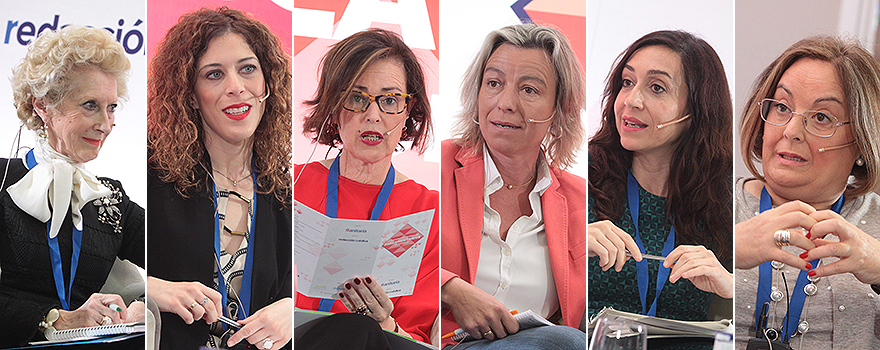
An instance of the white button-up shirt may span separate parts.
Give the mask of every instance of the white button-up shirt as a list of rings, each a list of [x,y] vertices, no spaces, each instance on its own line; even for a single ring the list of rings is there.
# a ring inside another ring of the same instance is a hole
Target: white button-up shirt
[[[483,225],[480,247],[480,255],[474,285],[492,295],[510,309],[516,309],[522,312],[530,310],[544,317],[550,317],[559,307],[558,297],[550,263],[550,257],[544,227],[541,203],[541,195],[550,185],[552,181],[547,163],[543,156],[539,157],[537,180],[534,188],[528,196],[532,211],[531,216],[522,216],[516,219],[509,229],[506,240],[502,240],[500,235],[501,215],[491,207],[490,195],[504,188],[503,180],[485,146],[483,151],[485,182]]]

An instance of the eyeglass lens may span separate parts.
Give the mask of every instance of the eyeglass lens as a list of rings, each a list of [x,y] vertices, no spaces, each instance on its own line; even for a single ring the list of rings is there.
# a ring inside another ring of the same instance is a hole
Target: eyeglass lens
[[[350,111],[359,112],[365,111],[374,99],[382,112],[393,114],[401,113],[406,107],[406,97],[394,94],[379,95],[374,97],[358,91],[351,91],[345,99],[343,107]]]
[[[798,113],[794,114],[802,115],[805,121],[806,129],[810,132],[818,136],[832,136],[837,128],[838,124],[837,118],[825,112],[813,111],[807,111],[802,114]],[[792,109],[787,105],[781,102],[771,99],[764,99],[761,104],[761,115],[764,120],[772,125],[781,126],[785,125],[791,120],[793,113]]]

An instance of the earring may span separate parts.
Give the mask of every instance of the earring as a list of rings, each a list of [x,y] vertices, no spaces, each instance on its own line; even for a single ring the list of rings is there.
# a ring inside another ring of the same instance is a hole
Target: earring
[[[47,134],[47,129],[45,123],[39,129],[37,134],[39,138],[46,139],[48,135]]]
[[[405,140],[408,136],[407,132],[407,128],[405,125],[402,130],[401,136],[401,140]]]
[[[864,166],[864,160],[861,155],[856,161],[855,164],[858,166]]]
[[[335,124],[329,123],[327,125],[326,133],[329,135],[333,135],[337,134],[337,130]]]
[[[479,120],[478,122],[478,117],[476,117],[473,119],[472,120],[475,124],[480,125]]]

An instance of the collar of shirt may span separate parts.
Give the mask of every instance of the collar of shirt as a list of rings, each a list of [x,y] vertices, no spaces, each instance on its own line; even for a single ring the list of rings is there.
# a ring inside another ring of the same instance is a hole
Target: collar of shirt
[[[504,182],[489,152],[487,147],[483,146],[483,153],[485,183],[484,198],[484,219],[483,232],[491,237],[499,243],[501,243],[499,230],[500,220],[500,215],[491,206],[490,199],[490,195],[504,187]],[[528,197],[533,212],[528,221],[536,225],[543,222],[543,218],[540,198],[549,187],[552,181],[548,164],[543,154],[538,159],[538,171],[536,175],[538,179]]]

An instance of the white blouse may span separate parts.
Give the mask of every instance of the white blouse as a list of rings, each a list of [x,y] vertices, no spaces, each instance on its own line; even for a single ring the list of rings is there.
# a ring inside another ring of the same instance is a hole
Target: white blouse
[[[550,185],[552,181],[547,163],[543,156],[539,158],[537,180],[534,188],[528,196],[532,211],[531,216],[522,216],[515,220],[509,229],[506,240],[502,240],[500,236],[501,215],[490,207],[490,195],[504,187],[503,181],[488,151],[484,148],[483,154],[485,178],[483,225],[480,247],[479,264],[477,268],[474,285],[492,295],[510,309],[516,309],[522,312],[530,310],[546,318],[556,312],[559,307],[558,297],[552,272],[542,213],[541,196]]]

